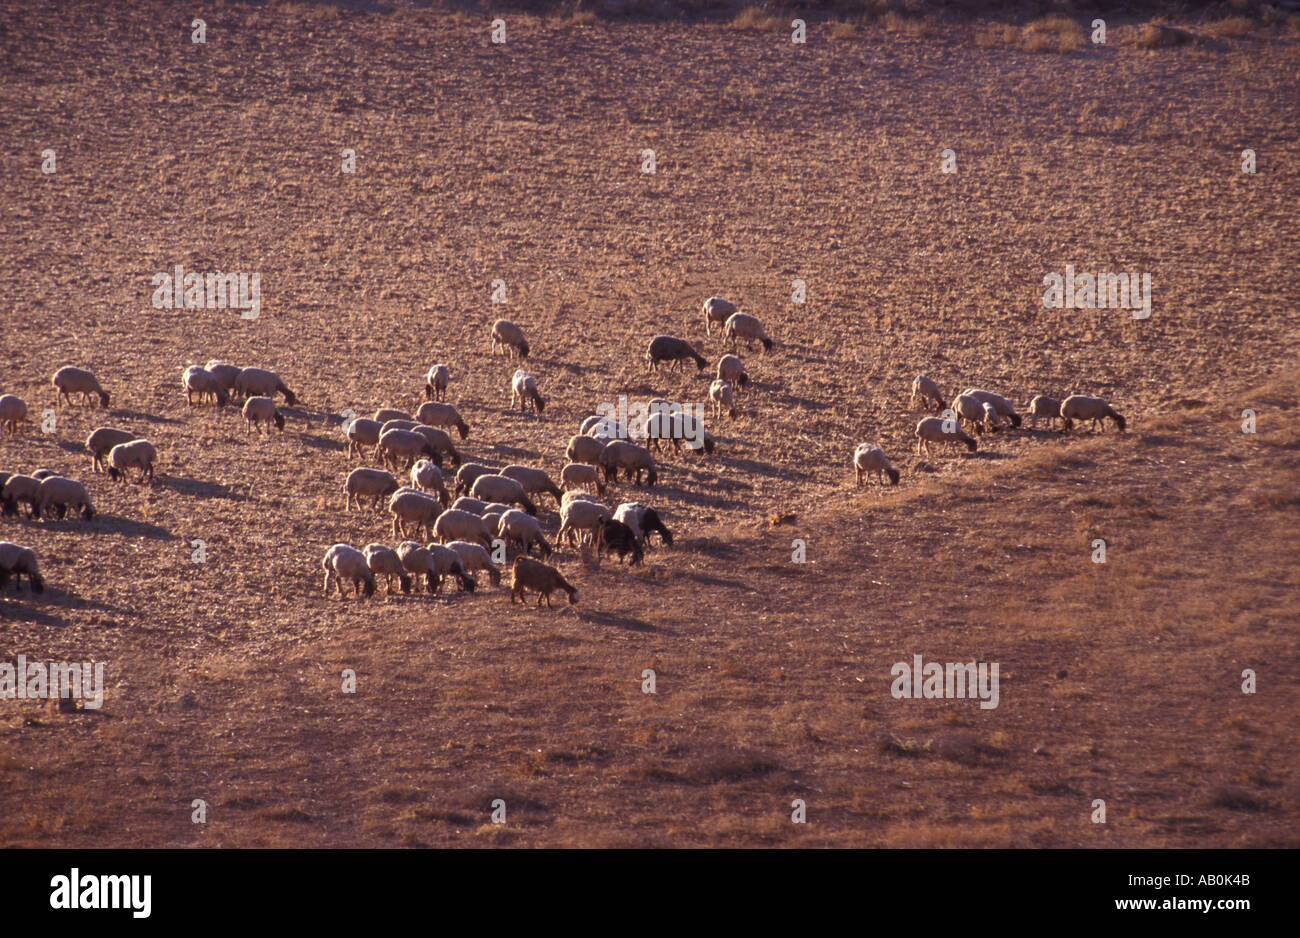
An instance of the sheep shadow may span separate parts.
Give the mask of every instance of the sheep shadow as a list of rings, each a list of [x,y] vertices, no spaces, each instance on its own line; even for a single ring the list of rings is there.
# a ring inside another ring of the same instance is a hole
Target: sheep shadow
[[[180,538],[162,527],[145,522],[100,514],[92,524],[100,525],[101,529],[108,533],[117,534],[127,537],[135,537],[162,540],[176,540]]]
[[[737,589],[749,593],[755,593],[759,592],[756,588],[739,580],[732,580],[691,571],[683,571],[678,575],[706,586],[727,587]]]
[[[604,612],[586,612],[579,610],[576,617],[581,621],[596,625],[616,627],[635,632],[663,634],[670,635],[674,633],[634,617]]]
[[[167,417],[160,415],[125,409],[115,409],[107,412],[107,415],[114,417],[159,424],[180,425],[188,422],[178,418]]]
[[[498,455],[504,458],[514,459],[537,460],[541,460],[541,455],[536,451],[506,444],[492,444],[489,448],[494,455]]]
[[[160,475],[154,478],[154,484],[161,487],[170,489],[178,494],[201,499],[226,499],[240,501],[248,499],[246,495],[236,491],[229,486],[182,477]]]
[[[749,507],[750,501],[732,498],[725,498],[716,493],[698,493],[668,485],[658,484],[653,487],[636,487],[628,485],[619,494],[620,500],[648,502],[652,499],[670,499],[676,502],[694,506],[721,509],[743,509]],[[607,489],[607,493],[612,494],[612,489]]]
[[[7,594],[0,597],[0,621],[6,621],[50,627],[69,627],[73,624],[68,620],[36,606],[31,606],[19,601],[16,595],[12,599]],[[36,594],[27,601],[34,603],[42,601],[39,597],[46,594]]]
[[[345,451],[347,446],[346,441],[335,437],[329,437],[316,434],[308,434],[304,433],[299,435],[300,442],[309,447],[322,450]]]
[[[808,482],[815,481],[815,477],[809,472],[785,468],[748,459],[719,455],[714,457],[721,463],[729,467],[742,470],[757,475],[764,476],[796,482]]]

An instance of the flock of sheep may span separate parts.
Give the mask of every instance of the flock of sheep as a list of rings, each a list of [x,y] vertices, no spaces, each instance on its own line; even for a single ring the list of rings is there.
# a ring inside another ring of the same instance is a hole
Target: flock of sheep
[[[654,399],[643,422],[626,425],[607,415],[589,415],[568,442],[558,484],[540,467],[513,465],[496,468],[464,460],[449,431],[467,440],[471,426],[446,398],[452,370],[439,362],[426,375],[423,402],[414,415],[391,407],[344,423],[345,457],[369,457],[381,465],[354,468],[344,481],[345,509],[387,506],[397,546],[332,544],[321,559],[325,595],[350,583],[358,599],[374,595],[381,577],[389,593],[421,586],[437,595],[449,579],[465,592],[475,592],[480,573],[499,587],[508,552],[513,551],[511,603],[534,591],[539,606],[560,591],[576,604],[578,591],[548,559],[564,541],[598,558],[610,554],[641,564],[653,534],[670,547],[674,538],[654,508],[636,500],[610,507],[601,497],[620,475],[638,487],[654,487],[660,474],[654,453],[664,441],[706,454],[714,452],[714,439],[687,407]],[[942,413],[921,419],[915,430],[918,453],[928,452],[931,443],[956,443],[977,450],[976,434],[1021,426],[1022,419],[1006,396],[967,387],[948,404],[934,380],[919,374],[912,385],[912,399]],[[275,372],[215,361],[185,369],[181,381],[190,407],[210,400],[220,408],[240,397],[248,432],[286,425],[274,396],[295,407],[298,398]],[[708,393],[714,416],[737,414],[737,397],[750,383],[736,345],[741,339],[770,351],[774,344],[760,322],[719,296],[702,304],[707,336],[718,326],[733,350],[720,358]],[[84,483],[40,468],[28,474],[0,472],[0,511],[14,517],[25,504],[29,519],[94,517],[95,509]],[[97,427],[86,441],[94,473],[106,468],[112,480],[152,481],[157,451],[149,441],[115,427]],[[1112,419],[1121,431],[1126,421],[1104,400],[1077,394],[1059,401],[1041,394],[1030,402],[1028,415],[1069,431],[1076,421]],[[26,575],[33,592],[44,590],[34,550],[0,540],[0,589]],[[60,400],[72,406],[74,394],[107,408],[110,397],[90,371],[64,366],[52,376]],[[702,372],[708,363],[685,339],[661,334],[651,341],[645,356],[650,371],[691,361]],[[872,477],[897,485],[900,475],[880,446],[862,442],[852,454],[859,487]],[[492,325],[490,350],[523,360],[531,350],[522,329],[503,318]],[[511,406],[540,415],[546,405],[533,376],[519,367],[510,379]],[[28,417],[27,403],[13,394],[0,395],[0,433],[15,434]],[[553,545],[537,517],[541,497],[553,498],[560,512]],[[408,472],[410,485],[400,484],[397,472]]]

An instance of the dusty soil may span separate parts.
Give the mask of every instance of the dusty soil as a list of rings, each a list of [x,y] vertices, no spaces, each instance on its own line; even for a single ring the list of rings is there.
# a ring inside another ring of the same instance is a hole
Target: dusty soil
[[[102,514],[90,522],[0,520],[0,536],[35,548],[50,589],[0,596],[0,660],[103,660],[109,687],[102,711],[60,714],[28,701],[0,701],[0,844],[35,846],[519,845],[524,846],[1296,846],[1300,463],[1296,214],[1300,53],[1296,40],[1250,36],[1142,52],[1115,43],[1064,55],[981,48],[958,28],[917,40],[866,28],[843,40],[684,23],[630,24],[509,17],[506,45],[491,45],[485,19],[418,10],[355,14],[324,7],[213,7],[204,46],[190,42],[190,14],[168,4],[0,9],[2,391],[53,409],[52,372],[65,363],[93,368],[114,397],[109,409],[58,406],[54,430],[0,440],[0,469],[51,468],[86,480]],[[678,540],[635,570],[558,555],[581,600],[553,610],[509,606],[505,586],[469,595],[323,599],[319,559],[330,543],[394,542],[387,512],[343,512],[341,411],[417,405],[430,363],[450,363],[453,400],[472,425],[467,458],[559,468],[580,419],[617,395],[705,401],[706,376],[645,373],[641,352],[654,334],[681,334],[715,362],[724,345],[704,332],[699,303],[721,292],[764,320],[777,343],[770,355],[744,354],[754,385],[710,458],[664,455],[660,486],[612,492],[658,506]],[[978,453],[915,454],[909,388],[918,371],[945,387],[992,386],[1024,406],[1035,393],[1105,395],[1129,420],[1128,433],[1011,432],[985,438]],[[250,438],[237,411],[187,407],[179,372],[212,357],[277,369],[301,399],[282,434]],[[261,273],[262,314],[152,308],[152,275],[176,266]],[[1151,272],[1154,312],[1044,310],[1042,277],[1065,268]],[[913,658],[1000,663],[1000,704],[892,698],[890,665]],[[154,486],[115,485],[91,471],[81,441],[103,423],[146,434],[162,452]],[[511,363],[488,354],[488,324],[502,314],[526,328],[547,409],[540,418],[508,410]],[[864,439],[884,445],[903,474],[898,488],[855,490],[849,454]],[[941,149],[956,151],[958,173],[939,173]],[[507,824],[488,823],[493,799],[506,800]],[[1245,147],[1258,153],[1258,174],[1240,172]],[[356,150],[357,173],[341,173],[341,149]],[[793,800],[805,800],[808,824],[790,823]],[[1258,693],[1242,694],[1242,670],[1258,673]],[[341,693],[343,669],[358,673],[357,693]],[[1241,432],[1243,409],[1257,412],[1257,434]],[[641,173],[643,149],[655,149],[656,174]]]

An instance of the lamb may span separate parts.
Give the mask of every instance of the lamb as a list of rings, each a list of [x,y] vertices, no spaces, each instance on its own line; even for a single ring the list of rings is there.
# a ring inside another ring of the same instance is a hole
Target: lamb
[[[649,487],[656,484],[657,474],[653,458],[649,450],[639,445],[623,440],[613,440],[606,445],[600,456],[600,464],[604,470],[606,483],[616,482],[619,468],[626,470],[629,479],[633,479],[636,485],[641,486],[642,471],[646,473],[645,485]]]
[[[404,568],[400,557],[393,549],[378,543],[373,543],[366,546],[363,551],[369,569],[375,577],[383,576],[386,580],[387,594],[391,596],[393,589],[393,580],[395,576],[403,593],[410,593],[411,578]]]
[[[747,386],[749,382],[748,376],[743,367],[743,362],[737,355],[727,354],[720,359],[717,366],[716,379],[729,382],[735,387],[740,388]]]
[[[205,363],[204,370],[211,373],[224,390],[229,394],[234,392],[237,379],[241,369],[237,366],[216,359],[212,359]]]
[[[394,494],[398,489],[398,481],[392,474],[384,470],[375,468],[358,468],[349,473],[345,483],[345,511],[349,511],[354,500],[360,510],[362,497],[371,498],[371,509],[378,509],[381,500]]]
[[[703,310],[706,326],[706,334],[711,335],[714,324],[722,328],[732,314],[736,313],[738,308],[735,304],[719,296],[715,296],[705,300],[703,304]]]
[[[396,491],[390,498],[388,507],[393,516],[393,529],[394,537],[404,536],[407,524],[414,524],[417,531],[424,530],[427,536],[431,536],[435,523],[443,511],[441,504],[437,499],[411,489]]]
[[[345,433],[348,439],[347,452],[349,459],[354,449],[358,456],[363,456],[362,446],[374,447],[377,455],[378,446],[381,434],[381,424],[374,420],[366,418],[354,418],[345,425]]]
[[[80,393],[84,402],[89,400],[92,394],[98,396],[102,407],[108,407],[110,395],[103,390],[95,376],[90,371],[70,366],[66,366],[57,370],[52,378],[52,383],[59,391],[59,396],[67,400],[69,407],[72,403],[71,393]]]
[[[456,449],[449,435],[444,431],[435,427],[418,424],[410,431],[423,436],[429,444],[433,452],[435,464],[441,467],[441,455],[445,453],[450,457],[453,466],[459,466],[462,458],[460,453]]]
[[[43,517],[57,510],[58,519],[63,519],[70,508],[75,513],[80,510],[85,520],[93,519],[96,512],[87,491],[81,482],[56,475],[51,475],[41,481],[37,496],[37,516]]]
[[[513,479],[521,485],[525,493],[536,496],[540,493],[547,493],[553,496],[558,506],[564,493],[550,478],[544,469],[514,465],[510,465],[500,471],[500,475]]]
[[[418,422],[413,418],[411,414],[397,408],[381,408],[373,414],[373,419],[383,425],[391,421],[406,421],[408,424],[413,425]],[[409,429],[409,426],[403,428]]]
[[[594,466],[599,464],[600,456],[607,442],[584,434],[574,435],[570,440],[565,452],[565,457],[573,463],[584,463]]]
[[[723,331],[723,341],[730,339],[734,351],[738,338],[745,338],[749,344],[756,340],[761,343],[765,351],[770,351],[773,346],[773,342],[768,336],[759,320],[752,316],[737,312],[728,318]]]
[[[464,540],[479,543],[489,550],[492,546],[493,534],[484,519],[467,511],[452,508],[440,513],[434,525],[434,537],[443,544],[457,540]]]
[[[241,370],[235,381],[236,391],[242,396],[262,396],[273,397],[277,392],[283,394],[288,405],[292,407],[297,405],[298,400],[294,393],[289,390],[278,374],[269,370],[258,368],[246,368]]]
[[[537,511],[536,505],[529,499],[523,485],[515,479],[502,475],[483,475],[476,479],[470,491],[472,497],[505,504],[518,504],[530,515],[536,515]]]
[[[432,366],[428,372],[425,391],[427,399],[440,401],[444,399],[447,386],[449,382],[449,368],[444,364],[439,363]]]
[[[44,582],[39,572],[35,554],[32,549],[7,541],[0,541],[0,590],[6,586],[10,578],[14,579],[16,592],[21,586],[21,578],[24,574],[28,577],[29,587],[34,594],[44,592]]]
[[[361,599],[364,585],[364,595],[368,597],[374,594],[376,587],[374,576],[369,567],[366,556],[360,551],[346,544],[338,543],[329,548],[322,559],[322,567],[325,571],[324,582],[324,595],[329,598],[331,575],[336,579],[340,599],[345,595],[343,583],[349,580],[355,587],[357,600]]]
[[[438,427],[446,427],[455,426],[462,440],[468,437],[470,428],[453,405],[434,401],[428,401],[421,405],[417,412],[416,418],[421,424]]]
[[[1120,432],[1126,430],[1126,420],[1120,415],[1102,398],[1079,395],[1071,395],[1060,404],[1059,416],[1063,419],[1062,432],[1068,432],[1072,429],[1075,420],[1092,420],[1093,429],[1104,428],[1104,418],[1111,418]]]
[[[468,573],[478,570],[483,570],[487,573],[493,586],[499,586],[501,581],[501,569],[492,561],[490,552],[480,544],[460,540],[450,541],[446,546],[454,551],[459,555],[463,569]]]
[[[610,509],[605,505],[585,497],[569,498],[578,494],[571,492],[567,494],[561,509],[561,523],[556,540],[557,544],[567,535],[570,544],[574,543],[575,537],[581,537],[584,533],[589,534],[598,544],[603,524],[611,518]]]
[[[860,443],[855,450],[853,460],[856,472],[856,484],[861,487],[865,476],[868,480],[873,473],[883,485],[883,475],[888,474],[891,485],[898,485],[900,473],[890,462],[882,449],[878,446],[866,443]]]
[[[577,590],[566,580],[556,568],[533,559],[525,554],[516,558],[512,570],[512,588],[509,600],[513,604],[517,595],[521,603],[525,602],[524,596],[525,590],[532,590],[539,593],[537,606],[541,606],[542,596],[546,598],[547,607],[551,608],[551,592],[562,589],[569,595],[569,604],[576,604],[578,600]]]
[[[697,365],[697,372],[703,370],[708,362],[694,350],[690,344],[679,338],[665,335],[655,336],[649,344],[645,357],[649,363],[648,370],[657,372],[659,363],[663,361],[670,361],[674,370],[678,369],[682,361],[693,360]]]
[[[643,550],[630,527],[618,520],[611,519],[605,522],[601,531],[601,552],[613,552],[618,553],[620,564],[630,552],[632,556],[631,567],[642,563],[644,555]]]
[[[1045,417],[1048,421],[1049,429],[1055,429],[1055,421],[1059,418],[1061,404],[1060,400],[1044,395],[1036,395],[1031,401],[1029,407],[1029,413],[1033,426],[1037,428],[1039,419]]]
[[[382,433],[379,439],[378,450],[385,465],[391,465],[396,470],[400,461],[405,459],[404,469],[409,469],[419,456],[430,456],[436,464],[441,465],[441,457],[424,435],[410,430],[392,429]]]
[[[733,418],[736,416],[736,411],[732,386],[729,381],[716,379],[710,384],[709,396],[712,403],[715,417],[720,417],[723,409],[727,410],[729,416]]]
[[[512,390],[511,405],[512,409],[517,401],[521,411],[526,411],[528,402],[532,403],[537,414],[541,414],[545,406],[545,402],[538,392],[535,379],[528,373],[522,369],[517,369],[512,378],[511,386]]]
[[[655,509],[640,503],[621,503],[614,512],[613,518],[627,526],[632,532],[639,546],[649,549],[649,537],[651,533],[658,533],[664,545],[671,548],[673,541],[672,534],[662,522]]]
[[[561,472],[561,485],[563,489],[579,488],[593,486],[598,494],[604,494],[605,487],[595,466],[578,462],[572,462],[565,465]]]
[[[209,396],[214,400],[218,407],[223,407],[229,403],[229,395],[225,388],[213,373],[196,365],[191,365],[183,372],[182,383],[187,395],[188,404],[194,407],[194,395],[198,393],[200,404]]]
[[[6,429],[12,435],[17,435],[19,422],[27,422],[28,406],[24,400],[12,394],[6,394],[0,397],[0,437]]]
[[[3,505],[3,514],[10,516],[17,515],[18,503],[25,502],[28,507],[28,518],[36,518],[41,480],[30,475],[14,474],[8,477],[0,491],[0,501]]]
[[[516,509],[511,509],[501,514],[497,527],[498,536],[509,546],[514,543],[518,543],[525,553],[531,554],[532,547],[536,544],[543,559],[552,553],[553,549],[547,541],[536,518]]]
[[[977,448],[976,441],[962,430],[953,419],[953,429],[951,433],[945,432],[944,428],[945,420],[940,417],[927,417],[918,422],[915,432],[918,442],[917,446],[918,454],[922,454],[922,447],[927,454],[930,443],[961,442],[965,444],[970,452],[974,452]]]
[[[914,379],[910,401],[910,405],[915,405],[919,397],[923,403],[931,400],[934,404],[934,410],[943,410],[945,398],[936,383],[925,375],[921,374]]]
[[[450,504],[450,496],[445,486],[442,472],[432,461],[425,459],[420,459],[411,468],[410,477],[413,485],[422,491],[431,491],[436,493],[444,506]]]
[[[285,424],[285,419],[276,406],[275,401],[270,397],[260,396],[248,397],[242,409],[242,414],[246,421],[247,427],[247,432],[251,433],[254,427],[273,422],[278,430],[283,431]]]
[[[140,484],[147,478],[152,481],[154,474],[154,464],[157,458],[157,450],[147,439],[138,439],[116,445],[108,453],[109,475],[114,481],[126,479],[126,469],[135,468],[140,469],[140,475],[135,484]]]
[[[499,346],[512,359],[517,353],[519,358],[526,359],[531,351],[521,329],[513,323],[504,319],[497,319],[492,326],[490,351],[495,354]]]
[[[464,463],[458,469],[455,476],[454,494],[459,495],[470,490],[474,482],[480,475],[495,474],[497,470],[475,463]]]
[[[999,416],[1008,418],[1013,428],[1019,428],[1021,424],[1021,419],[1008,399],[993,392],[974,388],[963,389],[962,394],[972,396],[982,403],[988,403],[992,405]]]

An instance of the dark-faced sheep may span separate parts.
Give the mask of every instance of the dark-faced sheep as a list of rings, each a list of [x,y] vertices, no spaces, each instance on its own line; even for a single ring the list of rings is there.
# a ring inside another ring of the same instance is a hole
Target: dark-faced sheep
[[[883,485],[884,476],[888,475],[891,485],[897,485],[900,477],[899,471],[893,467],[881,447],[872,444],[862,443],[855,450],[853,460],[856,472],[856,484],[861,487],[864,483],[864,479],[868,479],[874,474]]]
[[[470,428],[453,405],[437,401],[426,401],[417,411],[416,418],[421,424],[438,427],[455,427],[462,440],[468,437]]]
[[[927,417],[918,422],[915,432],[918,441],[917,448],[918,454],[930,452],[930,443],[963,443],[972,453],[977,450],[977,442],[962,430],[955,419],[949,421],[939,417]],[[946,423],[952,424],[950,431],[944,428]]]
[[[278,409],[273,399],[265,396],[248,397],[242,409],[242,413],[247,425],[247,432],[251,433],[255,427],[269,432],[268,424],[273,423],[279,431],[283,431],[285,424],[285,419]]]
[[[322,567],[325,571],[324,580],[324,595],[329,598],[331,577],[336,581],[340,598],[345,597],[344,582],[352,583],[356,592],[356,597],[359,601],[364,593],[367,598],[375,593],[376,587],[374,576],[370,569],[365,554],[347,544],[338,543],[329,548],[322,559]]]
[[[495,354],[499,348],[511,357],[517,356],[522,359],[526,359],[530,353],[530,348],[521,329],[513,323],[504,319],[497,319],[492,326],[490,351]]]
[[[15,581],[15,592],[21,587],[21,576],[27,576],[30,590],[35,593],[44,592],[44,582],[39,572],[35,553],[29,548],[7,541],[0,541],[0,589],[3,589],[11,578]]]
[[[1073,427],[1075,420],[1091,420],[1093,429],[1104,428],[1104,419],[1108,418],[1114,421],[1119,431],[1126,430],[1126,420],[1114,410],[1108,402],[1101,398],[1082,395],[1070,395],[1061,404],[1059,414],[1063,421],[1062,432],[1069,432]]]
[[[734,352],[738,339],[744,338],[748,344],[756,341],[760,343],[765,351],[770,351],[773,346],[773,342],[767,334],[760,321],[756,318],[747,314],[737,312],[730,316],[724,327],[723,334],[724,341],[730,340]]]
[[[706,334],[711,335],[714,325],[718,326],[721,331],[729,317],[738,311],[738,306],[722,297],[714,296],[704,301],[702,309],[706,325]]]
[[[657,481],[657,473],[653,457],[648,449],[625,440],[614,440],[609,442],[601,452],[600,463],[605,472],[606,483],[617,482],[618,470],[623,469],[629,478],[638,486],[642,485],[642,472],[646,474],[645,483],[647,487],[654,486]]]
[[[438,363],[431,367],[427,376],[425,394],[428,399],[440,401],[444,399],[449,380],[449,370],[446,364]]]
[[[101,406],[106,408],[109,404],[109,394],[103,390],[95,375],[89,371],[71,366],[66,366],[57,370],[52,378],[52,383],[59,391],[59,396],[67,401],[68,405],[72,405],[71,394],[78,393],[82,395],[83,402],[88,402],[92,396],[98,396]]]
[[[12,394],[0,395],[0,437],[7,431],[11,436],[17,434],[19,424],[28,420],[28,407],[24,400]]]
[[[620,564],[631,553],[631,566],[641,565],[644,555],[643,550],[631,528],[622,522],[612,519],[604,522],[601,535],[601,551],[607,553],[617,553]]]
[[[146,439],[136,439],[113,447],[108,454],[109,475],[114,481],[127,480],[127,470],[134,468],[139,470],[139,476],[135,481],[137,485],[147,480],[152,481],[154,476],[154,465],[157,459],[157,449]]]
[[[273,397],[277,393],[283,394],[288,405],[292,407],[297,405],[298,399],[294,393],[290,391],[277,373],[263,368],[243,368],[235,379],[235,390],[242,397],[255,396]]]
[[[693,349],[689,343],[682,339],[673,336],[661,335],[652,339],[645,354],[649,371],[657,371],[660,362],[671,362],[672,370],[679,370],[682,361],[694,361],[697,365],[697,372],[703,370],[707,364],[706,360]]]

